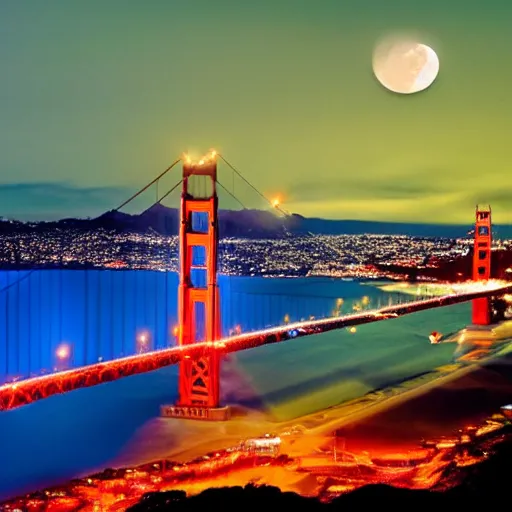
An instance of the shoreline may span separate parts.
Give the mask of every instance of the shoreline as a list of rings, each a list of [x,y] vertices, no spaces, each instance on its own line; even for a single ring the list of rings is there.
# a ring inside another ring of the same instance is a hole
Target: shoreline
[[[179,463],[183,463],[219,450],[228,449],[235,443],[244,439],[263,436],[270,433],[286,437],[286,433],[297,428],[301,431],[301,436],[324,436],[328,433],[378,414],[388,409],[423,395],[434,389],[478,370],[483,366],[512,354],[512,341],[503,340],[492,354],[469,363],[457,362],[436,368],[429,372],[406,379],[397,384],[374,390],[358,398],[312,413],[282,421],[276,421],[267,413],[258,410],[235,407],[239,414],[229,421],[216,423],[156,418],[152,423],[160,433],[164,430],[166,436],[175,436],[179,438],[177,449],[168,448],[160,450],[153,442],[150,450],[141,445],[135,453],[115,458],[109,466],[117,469],[128,468],[151,463],[162,458]],[[107,469],[103,466],[92,473],[97,473]],[[300,450],[300,441],[296,440],[296,448]],[[138,435],[144,437],[144,428]],[[179,429],[188,433],[178,434]],[[208,436],[208,442],[201,441]],[[151,451],[156,454],[150,456]]]
[[[266,426],[275,428],[273,435],[281,435],[283,455],[300,460],[304,457],[308,458],[312,448],[324,446],[328,443],[328,435],[344,427],[351,427],[400,405],[407,406],[408,402],[448,383],[463,378],[469,374],[477,371],[486,365],[509,357],[512,353],[512,342],[505,341],[496,351],[488,356],[470,364],[456,364],[438,368],[427,374],[407,379],[398,385],[375,391],[355,400],[309,415],[296,418],[287,422],[267,422]],[[110,475],[129,473],[134,475],[147,473],[149,465],[167,466],[171,469],[173,465],[186,467],[187,463],[215,458],[215,453],[228,451],[242,440],[235,435],[230,439],[225,438],[224,443],[209,442],[196,445],[192,451],[182,450],[178,457],[165,457],[151,458],[141,461],[137,465],[113,466],[90,472],[43,490],[58,495],[61,491],[72,487],[84,488],[98,481],[107,481],[111,478],[120,478]],[[172,484],[172,489],[187,488],[190,492],[197,487],[198,491],[204,486],[201,481],[193,479],[189,482]],[[283,431],[302,426],[302,431],[298,434]],[[21,497],[7,498],[4,503],[14,502]],[[243,479],[243,472],[237,477],[236,472],[229,478]],[[213,476],[204,475],[206,484]],[[38,494],[38,491],[29,491],[26,495]],[[445,435],[453,434],[446,428]],[[305,429],[300,423],[309,423]],[[217,445],[211,450],[207,451],[212,444]],[[201,423],[202,427],[213,424]],[[183,428],[183,420],[179,423]],[[396,453],[388,450],[389,454]]]
[[[326,273],[312,274],[309,271],[303,274],[271,273],[237,273],[223,272],[219,270],[216,274],[220,277],[227,278],[233,277],[240,278],[288,279],[326,279],[343,281],[348,282],[352,281],[361,283],[367,281],[370,285],[372,281],[395,282],[407,282],[412,284],[421,283],[435,283],[441,281],[434,279],[407,280],[400,277],[387,277],[385,274],[377,276],[373,274],[353,276],[349,274],[345,275],[339,275]],[[178,274],[180,270],[176,267],[168,268],[132,267],[117,267],[105,265],[97,266],[90,264],[54,265],[35,266],[31,264],[29,265],[18,265],[0,266],[0,272],[22,272],[31,273],[41,271],[91,271],[130,272],[140,271],[147,272],[172,273]]]

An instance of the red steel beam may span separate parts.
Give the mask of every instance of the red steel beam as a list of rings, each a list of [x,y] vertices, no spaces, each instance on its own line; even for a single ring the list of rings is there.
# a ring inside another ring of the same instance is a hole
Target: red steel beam
[[[491,210],[489,206],[487,209],[482,209],[477,206],[476,211],[475,231],[474,238],[473,271],[473,281],[488,281],[491,276],[492,235],[492,231]],[[475,325],[489,325],[491,322],[491,306],[489,298],[482,298],[472,302],[472,323]]]

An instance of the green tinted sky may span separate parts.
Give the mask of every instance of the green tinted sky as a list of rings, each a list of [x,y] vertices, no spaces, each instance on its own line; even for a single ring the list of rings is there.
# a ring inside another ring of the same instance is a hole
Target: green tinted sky
[[[237,0],[155,0],[141,1],[119,0],[1,0],[0,5],[0,173],[0,215],[44,217],[66,214],[93,215],[113,206],[134,188],[148,181],[184,150],[218,148],[251,181],[267,194],[283,193],[287,209],[309,216],[414,221],[471,222],[475,202],[492,203],[496,222],[512,222],[512,100],[511,96],[512,6],[511,0],[431,0],[425,3],[397,0]],[[387,92],[375,81],[371,69],[372,48],[380,37],[398,30],[415,31],[438,52],[441,68],[437,82],[425,93],[400,97]],[[237,194],[249,206],[256,206],[255,196],[240,187]]]

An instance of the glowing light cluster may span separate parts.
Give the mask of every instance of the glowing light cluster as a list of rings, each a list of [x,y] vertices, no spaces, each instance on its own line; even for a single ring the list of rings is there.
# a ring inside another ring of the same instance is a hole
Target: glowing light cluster
[[[70,358],[71,354],[71,349],[70,345],[66,343],[63,343],[57,347],[56,354],[57,359],[61,361],[64,361]]]
[[[442,295],[462,295],[486,291],[499,290],[510,286],[510,281],[494,280],[484,281],[468,281],[457,283],[451,283],[447,284],[439,283],[426,283],[421,285],[421,291],[440,297]],[[405,283],[400,283],[390,286],[382,286],[381,289],[388,292],[399,291],[402,293],[410,293],[416,295],[421,295],[420,289],[415,284]]]
[[[138,353],[148,352],[151,348],[151,336],[149,332],[145,331],[138,333],[138,335],[136,341],[136,349]]]
[[[209,163],[213,163],[217,158],[218,154],[216,150],[210,150],[210,152],[195,160],[190,154],[186,153],[182,156],[182,160],[188,165],[196,165],[201,166]]]

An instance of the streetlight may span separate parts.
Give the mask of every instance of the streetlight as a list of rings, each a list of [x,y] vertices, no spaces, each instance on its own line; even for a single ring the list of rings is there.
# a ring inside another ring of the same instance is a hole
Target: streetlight
[[[56,364],[55,371],[60,371],[65,369],[69,367],[70,362],[72,354],[71,347],[68,343],[61,343],[57,348],[55,352]]]
[[[151,339],[150,335],[146,332],[142,332],[137,336],[136,345],[136,350],[138,354],[143,353],[148,351],[151,349],[150,342],[151,344]]]

